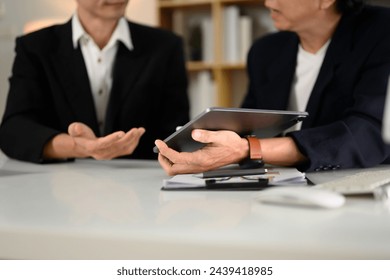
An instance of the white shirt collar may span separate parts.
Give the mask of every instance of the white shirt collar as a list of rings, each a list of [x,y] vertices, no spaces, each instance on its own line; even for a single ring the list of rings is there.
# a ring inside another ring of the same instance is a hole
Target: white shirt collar
[[[331,39],[330,39],[315,53],[314,54],[307,51],[303,49],[302,45],[300,43],[299,46],[299,50],[300,52],[305,54],[306,56],[310,56],[314,57],[315,56],[319,57],[323,57],[325,54],[331,41]]]
[[[133,50],[134,48],[131,38],[130,34],[130,30],[126,20],[123,16],[119,21],[117,26],[112,35],[109,42],[108,41],[107,47],[113,44],[117,41],[121,41],[129,50]],[[78,41],[83,38],[89,39],[90,37],[88,33],[84,29],[78,17],[77,13],[75,13],[72,18],[72,39],[74,48],[76,49],[78,45]]]

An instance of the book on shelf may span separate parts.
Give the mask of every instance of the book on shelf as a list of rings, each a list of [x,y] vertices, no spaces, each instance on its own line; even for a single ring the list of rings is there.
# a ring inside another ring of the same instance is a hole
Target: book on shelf
[[[240,11],[238,6],[233,5],[225,7],[223,11],[224,31],[223,35],[224,39],[224,60],[227,62],[236,62],[240,61],[239,46],[239,23]]]
[[[182,36],[185,46],[185,51],[187,59],[191,61],[199,61],[210,62],[214,61],[214,30],[213,21],[210,13],[204,12],[200,12],[192,14],[189,14],[181,10],[173,11],[172,18],[172,30],[178,35]]]
[[[190,26],[189,31],[188,47],[189,51],[189,59],[193,61],[201,61],[202,59],[202,32],[200,24],[194,24]]]
[[[224,60],[227,62],[234,63],[246,61],[247,54],[252,43],[253,37],[253,20],[251,16],[247,15],[240,15],[240,8],[234,5],[225,7],[223,15],[224,17]]]
[[[172,14],[172,31],[176,33],[181,36],[185,37],[186,33],[185,20],[185,15],[183,11],[181,10],[175,10]]]
[[[201,21],[202,46],[202,61],[206,62],[210,62],[214,61],[214,36],[213,23],[211,17],[212,16],[205,16]]]
[[[246,15],[242,15],[244,16],[240,16],[239,23],[240,41],[239,39],[240,45],[240,60],[242,61],[246,61],[247,55],[249,50],[252,43],[252,31],[253,33],[252,21],[251,17]]]
[[[190,105],[191,103],[190,114],[191,118],[197,115],[201,112],[206,108],[215,106],[217,102],[216,101],[216,86],[213,80],[209,71],[201,71],[193,74],[190,81],[189,91]]]
[[[183,37],[186,56],[188,60],[209,62],[214,62],[215,58],[215,51],[223,51],[223,61],[229,63],[240,63],[245,61],[247,56],[248,51],[254,39],[263,36],[264,34],[276,31],[267,9],[261,7],[255,8],[237,5],[226,5],[222,8],[223,28],[223,45],[222,50],[215,50],[215,39],[214,20],[210,11],[201,9],[197,10],[174,9],[172,13],[172,30]]]
[[[185,13],[181,10],[175,10],[172,14],[172,31],[182,37],[183,41],[185,57],[188,59],[190,57],[189,52],[190,54],[189,44],[187,43],[189,39],[189,32],[187,32],[187,27],[185,23]]]

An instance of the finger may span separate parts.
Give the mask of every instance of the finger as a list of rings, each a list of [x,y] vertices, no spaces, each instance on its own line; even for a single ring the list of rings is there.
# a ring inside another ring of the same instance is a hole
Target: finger
[[[141,138],[145,132],[145,128],[133,128],[125,134],[123,138],[118,141],[118,146],[122,149],[119,151],[123,154],[132,154],[135,149],[138,145],[140,141]]]
[[[99,144],[95,151],[99,155],[95,155],[102,158],[113,158],[126,155],[132,154],[139,143],[140,139],[145,132],[145,128],[133,128],[126,133],[119,131],[111,134],[99,140]]]
[[[115,132],[103,137],[100,137],[98,140],[99,149],[104,149],[108,147],[113,145],[119,141],[124,137],[125,137],[125,133],[122,131],[119,131]]]
[[[182,152],[178,152],[168,147],[165,142],[158,139],[155,142],[156,147],[159,149],[159,154],[158,159],[160,164],[166,173],[171,176],[178,174],[198,173],[202,172],[206,169],[199,165],[193,162],[194,157],[195,153]]]
[[[145,129],[141,128],[133,128],[126,133],[123,136],[119,141],[124,144],[132,144],[134,143],[138,145],[138,143],[140,139],[145,132]]]
[[[78,128],[79,127],[79,123],[78,122],[75,122],[71,123],[68,127],[68,133],[69,135],[74,137],[79,135],[80,132]]]
[[[169,176],[173,176],[178,174],[193,173],[198,173],[194,168],[188,165],[179,163],[174,163],[167,158],[161,154],[158,155],[158,160],[160,164],[163,169]]]
[[[167,146],[165,142],[159,139],[156,139],[158,140],[154,140],[156,141],[154,142],[159,151],[160,151],[166,148]]]
[[[192,137],[195,141],[207,144],[210,143],[214,142],[214,140],[216,132],[212,131],[205,130],[201,129],[194,129],[191,134]]]
[[[160,140],[156,140],[155,143],[159,151],[159,153],[169,160],[173,163],[175,163],[179,160],[180,156],[180,153],[168,147],[166,143],[165,142]]]
[[[160,154],[158,156],[158,160],[161,166],[166,173],[171,176],[175,175],[176,174],[172,172],[172,163],[167,158]]]
[[[165,142],[156,139],[155,143],[159,151],[159,154],[163,156],[166,160],[166,161],[170,166],[166,165],[166,169],[171,173],[177,174],[178,172],[185,173],[193,173],[199,169],[194,167],[198,165],[193,163],[194,157],[194,153],[186,152],[178,152],[168,147]]]
[[[137,131],[141,134],[141,137],[146,131],[144,127],[140,127],[138,129],[137,127]]]
[[[172,165],[169,170],[169,173],[171,176],[179,174],[193,174],[200,173],[201,171],[199,168],[194,166],[185,164],[178,163],[176,164],[172,164]]]
[[[92,129],[88,126],[82,123],[78,122],[73,122],[75,123],[70,124],[68,128],[68,132],[70,136],[75,137],[83,137],[91,139],[97,138],[96,137]]]

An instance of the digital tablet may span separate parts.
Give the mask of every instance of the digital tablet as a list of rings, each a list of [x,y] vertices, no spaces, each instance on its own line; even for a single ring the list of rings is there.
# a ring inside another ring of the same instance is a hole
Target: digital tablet
[[[285,130],[302,121],[309,114],[306,112],[256,109],[233,108],[215,107],[210,107],[205,110],[169,136],[164,141],[169,147],[180,152],[188,152],[195,151],[205,145],[192,139],[191,135],[192,129],[223,130],[230,130],[235,132],[242,136],[247,135],[255,135],[260,138],[267,138],[276,136],[280,134]],[[153,150],[157,153],[158,151],[156,145]]]

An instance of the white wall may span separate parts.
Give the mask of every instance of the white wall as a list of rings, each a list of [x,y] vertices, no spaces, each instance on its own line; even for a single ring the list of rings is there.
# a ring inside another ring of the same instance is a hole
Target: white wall
[[[157,24],[157,0],[130,0],[130,3],[127,10],[127,17],[134,21],[150,25],[156,26]]]
[[[14,45],[15,37],[23,33],[23,27],[27,22],[42,19],[51,18],[67,20],[72,14],[76,6],[76,0],[0,0],[0,118],[2,117],[4,109],[6,97],[8,92],[8,80],[10,73],[14,56]],[[157,15],[156,0],[130,0],[127,12],[127,16],[132,20],[150,25],[157,25]]]

